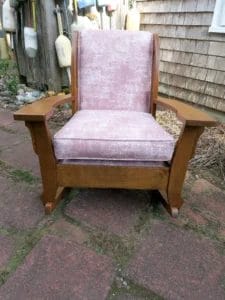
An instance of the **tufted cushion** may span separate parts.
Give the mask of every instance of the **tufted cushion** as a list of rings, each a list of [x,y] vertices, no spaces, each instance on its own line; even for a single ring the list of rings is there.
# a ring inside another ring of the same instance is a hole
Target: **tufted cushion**
[[[77,112],[63,128],[54,135],[54,148],[57,159],[62,160],[75,160],[79,159],[113,161],[169,161],[172,156],[175,142],[172,136],[165,131],[154,119],[149,113],[128,111],[104,110],[82,110]]]
[[[80,31],[78,50],[78,61],[79,109],[95,109],[128,110],[148,112],[150,104],[151,76],[153,43],[153,35],[148,32],[137,32],[113,30],[114,31],[98,31],[90,30],[90,31]]]

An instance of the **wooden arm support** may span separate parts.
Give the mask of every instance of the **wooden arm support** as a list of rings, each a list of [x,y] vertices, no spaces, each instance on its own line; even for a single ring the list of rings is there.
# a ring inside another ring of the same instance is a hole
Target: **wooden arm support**
[[[72,97],[69,93],[69,95],[58,96],[54,96],[46,98],[41,99],[23,107],[19,110],[14,113],[14,118],[15,120],[19,120],[33,122],[38,122],[47,120],[52,116],[53,112],[53,108],[54,108],[62,104],[71,102],[72,101]]]
[[[24,121],[30,132],[32,139],[33,147],[35,152],[39,158],[40,168],[42,177],[43,189],[43,202],[45,206],[46,212],[51,212],[54,207],[55,207],[63,192],[63,188],[60,188],[57,183],[56,160],[52,143],[51,135],[47,126],[47,120],[52,116],[54,108],[62,104],[72,102],[73,99],[71,95],[65,95],[61,96],[55,96],[44,98],[22,108],[14,113],[14,119]]]
[[[184,123],[189,126],[215,126],[219,123],[212,118],[206,113],[189,105],[177,100],[163,98],[159,97],[155,102],[156,104],[167,108],[170,109],[176,113],[178,119],[182,121]]]
[[[175,149],[171,163],[169,179],[167,190],[167,195],[169,204],[171,208],[180,208],[183,201],[181,197],[181,193],[184,180],[189,161],[194,155],[198,139],[203,132],[205,126],[215,126],[219,123],[216,121],[207,114],[189,105],[177,100],[167,99],[160,97],[155,101],[155,105],[159,105],[170,109],[176,113],[177,118],[183,122],[183,127],[176,145]]]

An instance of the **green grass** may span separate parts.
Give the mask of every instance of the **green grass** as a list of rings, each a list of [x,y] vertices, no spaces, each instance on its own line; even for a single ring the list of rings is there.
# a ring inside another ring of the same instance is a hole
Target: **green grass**
[[[11,75],[7,77],[6,80],[6,86],[7,90],[8,90],[13,94],[11,95],[16,95],[17,93],[17,85],[19,84],[19,80],[17,76],[13,75],[13,76]]]
[[[37,182],[37,178],[33,176],[30,172],[22,170],[16,169],[11,171],[10,170],[10,174],[13,180],[17,182],[25,182],[29,184],[33,184],[33,183]]]
[[[11,62],[9,61],[11,60],[4,60],[0,59],[0,77],[4,77],[5,75],[8,71],[10,67]]]
[[[115,280],[111,288],[111,290],[107,300],[120,299],[124,296],[126,296],[123,298],[129,299],[129,296],[134,296],[130,298],[133,299],[140,299],[138,298],[145,300],[163,300],[163,298],[155,293],[125,278],[118,278],[117,276],[117,280]],[[123,285],[123,282],[127,283],[125,284],[127,285]]]
[[[19,83],[19,79],[18,72],[16,64],[16,62],[12,60],[0,60],[0,78],[3,78],[6,86],[6,89],[10,91],[12,95],[16,95],[17,93],[17,86]]]
[[[127,263],[133,251],[133,246],[131,240],[130,242],[126,241],[119,237],[115,235],[99,231],[98,232],[96,228],[93,233],[89,232],[89,240],[86,245],[98,253],[108,255],[114,258],[119,266],[123,267],[122,266]]]
[[[37,229],[31,232],[18,232],[16,235],[17,241],[15,246],[15,250],[13,255],[9,261],[5,269],[1,270],[0,271],[0,286],[4,284],[11,274],[13,274],[18,267],[23,263],[26,257],[40,240],[47,232],[47,227],[42,227],[44,228]]]

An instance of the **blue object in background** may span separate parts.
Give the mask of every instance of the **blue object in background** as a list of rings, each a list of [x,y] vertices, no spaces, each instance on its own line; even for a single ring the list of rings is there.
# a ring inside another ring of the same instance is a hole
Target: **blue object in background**
[[[80,9],[88,7],[96,5],[95,4],[95,0],[78,0],[78,8]]]

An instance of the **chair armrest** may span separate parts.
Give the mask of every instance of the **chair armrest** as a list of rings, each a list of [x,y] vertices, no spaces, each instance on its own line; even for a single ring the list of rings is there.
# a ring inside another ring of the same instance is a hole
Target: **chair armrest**
[[[192,126],[214,126],[218,125],[218,122],[207,114],[208,113],[202,112],[202,111],[180,101],[176,100],[159,97],[155,102],[156,104],[167,108],[170,109],[176,113],[177,118],[187,125]]]
[[[59,105],[70,102],[72,101],[72,97],[69,93],[69,95],[57,96],[48,97],[34,102],[23,107],[14,113],[14,119],[17,120],[28,121],[35,122],[48,120],[52,115],[53,113],[53,108],[58,106]]]

